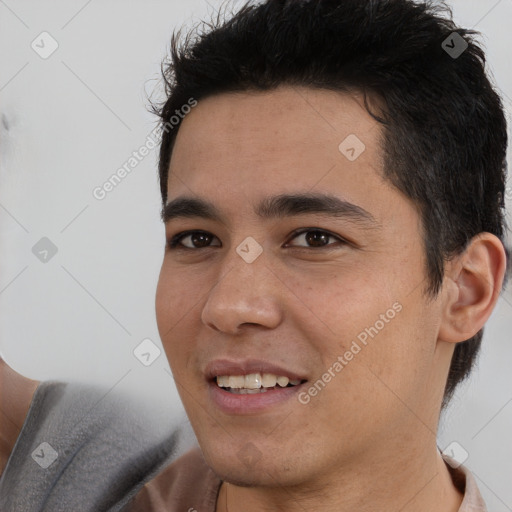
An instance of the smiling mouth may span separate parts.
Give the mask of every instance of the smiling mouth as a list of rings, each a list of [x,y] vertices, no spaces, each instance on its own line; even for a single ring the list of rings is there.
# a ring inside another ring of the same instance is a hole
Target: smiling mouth
[[[276,390],[288,387],[294,387],[306,382],[306,380],[296,379],[291,380],[287,377],[268,373],[253,373],[244,375],[226,375],[218,376],[214,379],[218,387],[233,394],[252,394],[265,393],[269,391]]]

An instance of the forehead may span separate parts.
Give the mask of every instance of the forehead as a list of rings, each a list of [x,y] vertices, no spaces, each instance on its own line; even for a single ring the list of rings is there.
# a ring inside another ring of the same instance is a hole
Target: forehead
[[[340,143],[350,134],[365,140],[366,148],[371,151],[375,137],[380,133],[380,128],[364,107],[362,96],[356,93],[350,94],[333,91],[300,87],[282,86],[270,91],[249,91],[216,95],[201,100],[181,124],[174,149],[182,150],[184,138],[189,145],[193,139],[195,156],[201,156],[204,149],[227,156],[223,151],[226,146],[243,150],[243,155],[251,155],[252,159],[286,152],[289,158],[320,146],[331,155],[338,156]]]
[[[169,168],[168,193],[169,201],[186,192],[206,197],[214,195],[227,199],[236,195],[265,197],[279,193],[315,192],[332,193],[352,202],[368,193],[370,189],[382,188],[380,138],[381,128],[365,109],[360,95],[325,90],[293,87],[281,87],[271,91],[229,93],[208,97],[200,102],[183,121],[177,136]]]

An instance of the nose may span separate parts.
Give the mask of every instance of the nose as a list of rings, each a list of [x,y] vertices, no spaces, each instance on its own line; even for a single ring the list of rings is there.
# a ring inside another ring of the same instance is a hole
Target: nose
[[[212,329],[233,335],[239,334],[245,325],[256,325],[272,329],[277,327],[282,321],[283,315],[279,293],[282,284],[265,265],[262,256],[252,263],[247,263],[235,253],[230,259],[229,265],[223,266],[226,270],[222,274],[209,293],[201,315],[202,322]]]

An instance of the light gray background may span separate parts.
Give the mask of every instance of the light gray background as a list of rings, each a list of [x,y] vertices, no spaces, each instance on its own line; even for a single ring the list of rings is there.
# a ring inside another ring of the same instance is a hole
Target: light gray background
[[[177,422],[183,414],[164,353],[146,368],[133,356],[133,350],[147,337],[160,347],[154,312],[154,294],[164,247],[163,227],[159,220],[160,201],[156,167],[157,150],[153,150],[102,202],[93,197],[92,189],[103,184],[145,141],[155,126],[155,118],[146,111],[146,94],[152,92],[159,78],[159,63],[166,53],[172,29],[184,23],[189,26],[220,6],[220,2],[200,0],[134,1],[92,0],[54,1],[0,0],[0,245],[0,348],[4,358],[18,371],[34,379],[54,379],[88,381],[125,389]],[[439,442],[442,449],[455,440],[470,454],[466,464],[474,473],[491,511],[512,511],[512,384],[511,363],[512,293],[504,293],[487,327],[478,370],[460,390],[442,421]],[[512,111],[512,75],[510,64],[512,0],[459,0],[451,2],[457,23],[481,31],[492,73],[503,95],[509,118]],[[58,49],[45,60],[30,47],[44,30],[58,42]],[[31,248],[43,237],[49,238],[59,251],[45,264],[35,257]],[[507,197],[510,207],[512,191],[509,185]]]

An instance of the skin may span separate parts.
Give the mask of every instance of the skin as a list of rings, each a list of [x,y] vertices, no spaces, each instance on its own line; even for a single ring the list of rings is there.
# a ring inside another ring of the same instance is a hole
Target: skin
[[[25,377],[16,372],[6,364],[4,360],[0,359],[0,475],[2,474],[19,435],[29,409],[32,398],[39,382]]]
[[[222,212],[222,222],[197,217],[173,218],[166,223],[166,238],[188,230],[202,230],[212,235],[205,247],[188,237],[181,242],[192,249],[166,249],[156,296],[158,329],[181,397],[207,463],[223,480],[216,511],[291,511],[457,511],[462,500],[435,445],[443,389],[455,343],[469,338],[483,326],[498,299],[505,267],[505,253],[500,240],[486,232],[473,240],[464,254],[447,263],[443,288],[435,299],[426,296],[425,256],[419,215],[411,201],[381,177],[381,129],[363,108],[360,95],[284,86],[270,92],[230,93],[204,99],[185,119],[179,131],[170,164],[169,201],[186,195],[211,201]],[[268,360],[306,376],[310,384],[318,380],[365,328],[372,326],[397,301],[403,308],[307,405],[293,399],[257,414],[239,415],[223,413],[210,399],[203,368],[215,358],[252,358]],[[366,209],[374,222],[314,213],[262,219],[252,209],[266,196],[294,193],[327,193]],[[366,150],[352,163],[337,148],[349,134],[355,134],[365,143]],[[249,235],[261,245],[263,253],[248,265],[234,250]],[[291,232],[302,227],[329,232],[322,245]],[[244,459],[249,442],[256,457]]]

